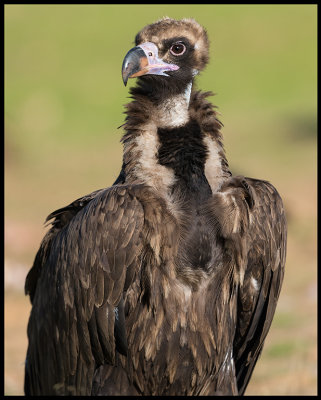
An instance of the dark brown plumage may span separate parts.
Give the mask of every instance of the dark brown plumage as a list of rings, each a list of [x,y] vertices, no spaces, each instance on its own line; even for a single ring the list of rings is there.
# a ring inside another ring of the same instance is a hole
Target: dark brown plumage
[[[33,302],[28,327],[29,346],[26,359],[25,394],[95,395],[242,395],[246,388],[272,322],[283,279],[286,248],[286,223],[282,201],[275,188],[269,182],[231,175],[225,155],[220,131],[221,125],[211,103],[206,99],[210,94],[192,90],[194,78],[208,62],[208,40],[205,30],[193,20],[176,21],[166,18],[144,28],[136,37],[136,47],[125,56],[122,72],[124,83],[131,77],[138,77],[137,86],[131,89],[132,102],[128,104],[123,139],[124,150],[122,171],[112,187],[94,192],[49,215],[52,225],[42,242],[26,281],[25,290]]]

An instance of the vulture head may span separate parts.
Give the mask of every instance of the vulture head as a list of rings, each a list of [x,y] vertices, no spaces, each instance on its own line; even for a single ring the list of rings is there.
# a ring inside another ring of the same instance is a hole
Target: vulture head
[[[141,85],[147,85],[155,91],[159,91],[164,92],[164,89],[172,94],[178,94],[184,92],[187,87],[191,87],[193,77],[203,70],[207,63],[209,58],[209,42],[205,29],[194,20],[189,19],[176,20],[166,17],[154,23],[146,26],[136,35],[135,42],[136,46],[129,50],[123,61],[122,70],[123,83],[126,85],[129,78],[134,78],[138,77]]]

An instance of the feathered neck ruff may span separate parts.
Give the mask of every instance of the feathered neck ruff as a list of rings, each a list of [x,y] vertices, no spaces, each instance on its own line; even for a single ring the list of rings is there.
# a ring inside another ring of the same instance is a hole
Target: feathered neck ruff
[[[129,90],[133,101],[126,105],[126,117],[124,126],[125,132],[122,138],[124,146],[123,164],[126,176],[126,182],[131,183],[137,182],[150,184],[158,189],[168,190],[168,186],[173,185],[174,178],[170,178],[169,169],[159,164],[158,153],[160,145],[159,140],[159,130],[166,129],[164,115],[166,110],[163,106],[177,96],[182,97],[184,93],[178,83],[172,88],[169,96],[168,85],[166,78],[158,81],[157,89],[152,85],[150,79],[139,80],[138,85]],[[189,102],[186,103],[186,122],[179,121],[181,130],[193,121],[198,125],[201,132],[201,140],[209,142],[205,146],[211,146],[215,149],[217,169],[213,174],[220,179],[231,175],[223,146],[223,139],[220,130],[223,125],[218,119],[214,107],[206,98],[213,94],[209,92],[193,91],[192,88]],[[179,117],[185,113],[183,107]],[[167,106],[168,112],[172,112],[171,107]]]

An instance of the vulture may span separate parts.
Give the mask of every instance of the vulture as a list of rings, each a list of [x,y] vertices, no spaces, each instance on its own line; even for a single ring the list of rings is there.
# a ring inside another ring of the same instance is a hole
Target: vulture
[[[231,174],[225,153],[218,114],[208,98],[213,93],[196,90],[193,82],[209,61],[209,40],[205,29],[192,18],[177,20],[166,17],[143,28],[135,37],[135,46],[127,52],[122,65],[122,78],[125,86],[129,78],[136,78],[136,85],[130,89],[131,101],[127,105],[122,137],[123,151],[122,169],[114,184],[84,196],[50,214],[47,218],[50,228],[44,237],[26,279],[25,291],[30,297],[32,306],[27,329],[28,336],[24,388],[27,395],[244,395],[273,319],[283,279],[286,253],[286,219],[282,200],[276,189],[267,181]]]

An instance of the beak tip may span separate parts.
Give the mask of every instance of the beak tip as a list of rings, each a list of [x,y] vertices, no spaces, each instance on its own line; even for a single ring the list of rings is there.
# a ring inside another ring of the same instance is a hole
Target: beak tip
[[[128,78],[127,77],[123,77],[123,80],[124,86],[127,86]]]

